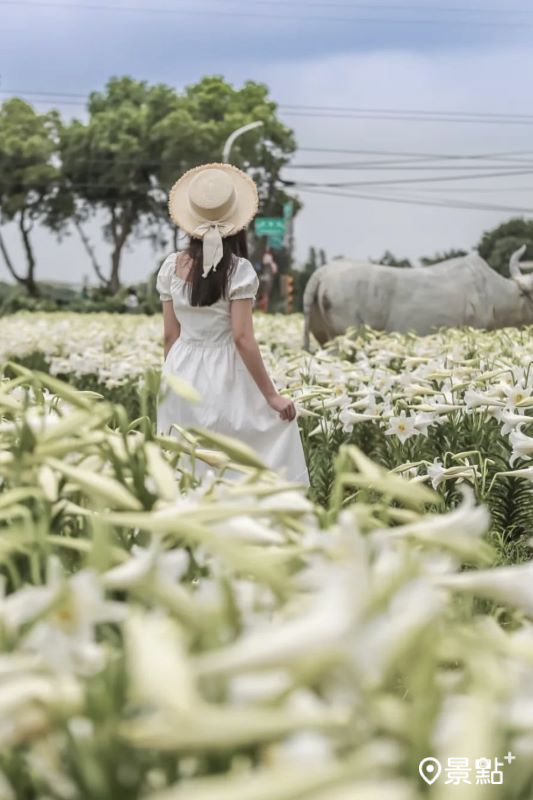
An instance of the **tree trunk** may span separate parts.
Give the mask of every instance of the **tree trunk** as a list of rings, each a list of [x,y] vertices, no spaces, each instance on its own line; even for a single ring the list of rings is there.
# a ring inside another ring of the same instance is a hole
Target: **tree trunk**
[[[1,252],[6,265],[10,273],[17,282],[25,286],[25,281],[23,277],[18,275],[16,272],[8,252],[6,245],[0,231],[0,252]]]
[[[180,228],[176,225],[173,230],[173,247],[175,252],[177,252],[179,248],[179,238]]]
[[[40,294],[35,280],[35,270],[36,264],[29,235],[32,226],[26,227],[24,223],[25,221],[25,211],[21,210],[19,217],[19,227],[21,234],[27,262],[27,275],[23,282],[25,283],[28,292],[32,297],[36,297]]]
[[[108,285],[108,280],[104,275],[98,263],[92,246],[82,227],[80,222],[76,214],[74,214],[73,219],[74,224],[79,234],[83,244],[89,256],[92,265],[97,276],[104,285]]]
[[[120,261],[123,247],[131,230],[131,221],[125,212],[120,223],[120,225],[113,207],[111,211],[112,220],[111,227],[114,246],[111,258],[111,272],[108,284],[109,288],[112,293],[116,293],[121,286],[119,277]]]

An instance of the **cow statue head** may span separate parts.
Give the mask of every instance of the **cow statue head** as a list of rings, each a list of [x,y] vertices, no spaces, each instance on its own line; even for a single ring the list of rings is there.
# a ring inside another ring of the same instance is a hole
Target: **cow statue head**
[[[511,278],[518,286],[521,292],[528,300],[533,301],[533,274],[526,275],[521,272],[520,265],[520,260],[526,251],[527,247],[525,244],[513,253],[510,259],[509,268]]]

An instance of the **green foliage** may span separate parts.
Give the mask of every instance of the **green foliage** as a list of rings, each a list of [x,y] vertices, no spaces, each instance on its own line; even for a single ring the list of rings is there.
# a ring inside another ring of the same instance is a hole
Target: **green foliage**
[[[294,133],[277,118],[275,103],[269,98],[267,85],[248,80],[238,90],[220,76],[210,76],[186,87],[176,107],[157,124],[153,132],[154,143],[160,160],[154,175],[164,190],[168,190],[179,174],[187,169],[208,161],[220,161],[225,141],[234,130],[252,121],[262,121],[263,125],[236,140],[231,151],[231,162],[242,168],[247,169],[257,184],[260,196],[260,214],[271,215],[281,214],[288,195],[276,185],[280,170],[288,162],[296,147]]]
[[[449,756],[475,758],[521,751],[533,729],[528,709],[531,684],[530,567],[494,572],[494,552],[485,541],[487,513],[468,498],[446,513],[437,495],[420,484],[389,473],[345,440],[331,466],[317,463],[314,473],[329,495],[326,507],[317,506],[301,491],[251,462],[239,444],[221,436],[206,439],[243,474],[243,483],[224,479],[224,467],[198,484],[183,459],[199,441],[157,436],[145,418],[130,420],[123,407],[39,373],[5,363],[0,373],[0,509],[2,600],[0,709],[10,724],[0,726],[0,787],[4,798],[75,800],[219,800],[322,800],[333,798],[412,800],[425,796],[417,764],[430,753],[445,765]],[[527,800],[533,775],[529,759],[505,767],[505,800]],[[156,375],[147,375],[142,395],[157,394]]]
[[[467,251],[460,249],[456,249],[452,248],[452,249],[445,251],[442,253],[438,252],[433,256],[420,257],[421,264],[424,266],[429,266],[444,261],[455,258],[461,257],[467,255]]]
[[[288,196],[275,186],[279,172],[295,148],[293,133],[276,118],[276,105],[269,99],[267,86],[248,81],[238,90],[220,77],[214,76],[187,87],[182,94],[163,84],[152,85],[126,77],[110,79],[104,92],[92,92],[88,105],[89,119],[86,124],[76,120],[64,128],[61,145],[65,195],[65,214],[73,214],[80,233],[84,222],[101,209],[108,215],[103,234],[112,247],[110,269],[106,276],[86,243],[98,275],[114,292],[120,284],[120,265],[123,249],[131,235],[150,239],[155,247],[162,248],[169,233],[177,244],[177,230],[168,217],[167,199],[169,188],[183,172],[202,163],[220,161],[225,140],[237,128],[251,121],[259,120],[264,123],[261,129],[237,140],[231,154],[233,163],[246,168],[256,181],[261,197],[261,207],[269,213],[277,212]]]
[[[13,278],[32,295],[37,295],[38,289],[35,278],[37,264],[31,234],[35,223],[50,224],[60,168],[52,163],[52,158],[57,151],[57,144],[61,126],[58,113],[54,111],[39,115],[27,102],[13,97],[0,105],[0,249],[3,261]],[[9,222],[15,223],[19,232],[25,260],[25,269],[17,268],[2,236],[1,226]]]
[[[533,259],[533,221],[522,218],[514,218],[484,233],[477,249],[480,255],[499,273],[505,277],[509,277],[509,262],[511,255],[523,245],[527,245],[527,249],[523,259]]]
[[[200,164],[221,161],[224,142],[235,129],[252,121],[262,121],[264,126],[236,140],[230,156],[233,163],[247,170],[257,183],[260,195],[260,214],[280,214],[288,196],[278,183],[279,173],[296,148],[293,132],[278,119],[274,102],[269,98],[267,86],[249,80],[239,90],[222,78],[214,75],[189,86],[181,93],[163,84],[151,84],[128,77],[111,77],[104,90],[89,94],[87,122],[75,119],[61,124],[58,111],[40,115],[20,99],[6,101],[0,111],[0,222],[18,221],[27,260],[27,275],[19,275],[0,235],[0,252],[13,277],[35,295],[39,291],[35,278],[36,265],[29,235],[34,222],[39,221],[62,237],[72,223],[79,236],[101,285],[114,294],[121,286],[121,263],[124,250],[131,238],[148,239],[157,252],[167,248],[170,239],[177,250],[178,229],[168,217],[167,198],[170,187],[184,171]],[[110,246],[109,266],[101,264],[85,229],[88,221],[104,213],[102,236]],[[296,212],[300,203],[294,198]]]
[[[396,257],[388,250],[386,250],[382,257],[375,263],[382,264],[388,266],[403,268],[410,268],[413,266],[410,260],[405,258],[401,259]]]
[[[92,287],[86,296],[82,296],[79,292],[68,287],[60,287],[56,285],[43,283],[39,284],[39,294],[36,298],[29,295],[18,287],[6,284],[4,289],[0,286],[0,317],[22,311],[45,312],[66,311],[81,313],[95,313],[99,312],[123,314],[158,314],[161,310],[160,300],[153,288],[155,284],[155,277],[151,282],[137,284],[133,287],[137,293],[138,307],[132,310],[124,306],[128,288],[124,287],[114,293],[102,287]]]
[[[327,259],[326,252],[322,249],[318,250],[311,245],[306,262],[297,270],[293,273],[294,279],[294,310],[299,312],[303,311],[303,296],[308,280],[315,270],[327,263]]]
[[[63,168],[63,212],[67,218],[73,217],[90,255],[92,251],[87,242],[82,225],[98,212],[104,212],[106,219],[103,229],[104,239],[111,244],[111,264],[107,271],[93,258],[93,266],[99,278],[111,292],[116,292],[120,284],[120,264],[123,250],[130,236],[143,237],[148,228],[154,228],[154,242],[159,241],[161,204],[156,201],[152,179],[157,159],[157,153],[152,136],[157,124],[178,104],[178,98],[171,89],[158,85],[151,87],[146,82],[125,78],[111,78],[103,92],[92,92],[89,98],[87,123],[75,119],[63,128],[60,151]]]

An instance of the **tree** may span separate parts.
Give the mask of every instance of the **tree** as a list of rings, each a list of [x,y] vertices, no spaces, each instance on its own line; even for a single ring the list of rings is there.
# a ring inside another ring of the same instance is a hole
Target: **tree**
[[[384,254],[380,260],[376,263],[384,265],[397,267],[402,268],[410,268],[414,265],[407,259],[397,259],[390,251],[386,250]]]
[[[310,246],[307,260],[304,265],[303,271],[311,273],[317,269],[319,265],[316,248],[312,246]]]
[[[282,216],[284,202],[291,198],[294,203],[294,214],[301,208],[298,199],[290,196],[280,186],[280,170],[290,159],[296,148],[294,133],[276,117],[276,105],[268,96],[268,86],[248,80],[238,90],[220,76],[209,76],[186,88],[178,105],[158,123],[153,132],[154,146],[161,159],[155,176],[162,191],[161,210],[167,220],[166,199],[168,191],[179,175],[194,166],[212,161],[220,161],[225,141],[234,130],[253,121],[262,121],[264,125],[237,138],[232,148],[230,157],[231,163],[247,171],[257,183],[260,201],[259,213],[268,216]]]
[[[59,176],[59,167],[52,161],[57,148],[60,125],[59,115],[55,111],[39,114],[26,102],[18,98],[13,98],[4,102],[0,108],[0,249],[4,263],[15,281],[26,288],[30,295],[38,295],[36,276],[37,261],[31,236],[35,223],[40,221],[49,224]],[[26,262],[24,272],[16,268],[1,232],[1,226],[12,221],[17,225],[21,238]]]
[[[160,226],[160,209],[157,203],[153,177],[158,161],[152,135],[154,128],[180,102],[173,89],[159,85],[149,87],[146,82],[126,77],[110,79],[104,92],[91,92],[88,102],[89,118],[87,124],[75,119],[62,130],[61,153],[63,172],[64,213],[71,214],[97,275],[108,290],[115,293],[120,285],[120,267],[123,251],[132,233],[143,238],[147,226]],[[92,246],[84,229],[84,223],[99,211],[103,211],[106,216],[103,232],[105,240],[111,244],[110,264],[107,273],[97,261]]]
[[[433,256],[425,257],[421,257],[420,261],[423,266],[429,266],[447,260],[467,255],[467,251],[453,248],[449,250],[442,253],[437,253]]]
[[[317,252],[316,248],[312,246],[309,249],[307,260],[294,274],[295,280],[295,311],[303,311],[303,296],[307,282],[315,270],[327,263],[327,259],[325,251],[321,249]]]
[[[505,276],[509,277],[509,261],[511,254],[526,243],[527,247],[525,258],[533,259],[533,220],[528,220],[521,218],[514,218],[483,234],[482,238],[477,248],[479,253],[496,271]]]
[[[269,213],[279,213],[287,196],[277,185],[280,170],[295,149],[293,133],[276,118],[275,104],[269,100],[267,86],[249,81],[239,91],[218,76],[206,78],[188,87],[180,94],[170,87],[160,84],[152,86],[128,77],[110,79],[104,92],[91,92],[88,105],[89,119],[86,124],[76,120],[64,128],[61,147],[65,194],[70,196],[74,221],[97,274],[110,291],[115,292],[120,287],[120,266],[123,250],[132,234],[150,239],[155,246],[165,246],[168,233],[172,234],[177,247],[178,230],[168,215],[168,190],[183,172],[197,165],[221,160],[224,142],[233,130],[253,120],[262,120],[264,124],[260,130],[251,132],[237,140],[231,154],[232,163],[247,169],[258,184],[262,208]],[[112,245],[110,269],[106,275],[96,260],[93,249],[84,230],[84,222],[99,210],[106,213],[104,236]],[[63,207],[68,210],[68,199]]]

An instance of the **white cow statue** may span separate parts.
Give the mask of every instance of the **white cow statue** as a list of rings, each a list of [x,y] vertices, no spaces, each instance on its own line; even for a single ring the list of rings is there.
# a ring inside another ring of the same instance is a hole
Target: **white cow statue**
[[[468,326],[486,329],[533,324],[533,276],[521,273],[519,262],[526,249],[524,245],[510,259],[510,278],[503,277],[494,270],[475,252],[423,268],[408,269],[338,258],[317,269],[310,278],[305,289],[303,301],[304,321],[304,349],[309,350],[310,331],[321,345],[353,326],[366,325],[376,330],[404,332],[412,331],[423,336],[441,327],[456,327]]]

